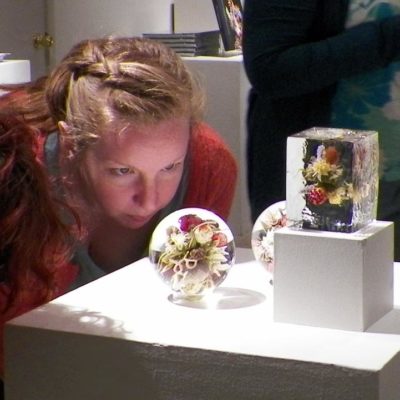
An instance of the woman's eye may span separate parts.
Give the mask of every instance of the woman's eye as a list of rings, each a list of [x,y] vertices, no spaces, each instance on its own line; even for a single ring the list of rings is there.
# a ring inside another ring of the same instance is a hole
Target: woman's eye
[[[171,164],[164,168],[163,170],[167,172],[173,171],[179,167],[182,163],[181,162],[177,162],[172,164]]]
[[[113,175],[122,176],[129,174],[133,172],[130,168],[126,167],[121,167],[123,168],[113,168],[112,167],[111,172]]]

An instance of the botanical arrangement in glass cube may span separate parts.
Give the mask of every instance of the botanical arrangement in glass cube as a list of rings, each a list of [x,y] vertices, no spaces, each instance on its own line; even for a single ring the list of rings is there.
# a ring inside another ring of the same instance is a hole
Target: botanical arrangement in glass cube
[[[227,276],[229,270],[234,263],[235,255],[235,247],[233,235],[227,224],[219,217],[210,211],[198,208],[187,208],[173,212],[162,220],[155,229],[150,242],[149,257],[161,279],[172,289],[173,299],[178,300],[183,299],[191,301],[199,300],[219,286]]]
[[[286,204],[284,200],[279,202],[275,203],[268,207],[260,214],[255,223],[252,230],[251,242],[252,250],[256,260],[262,264],[268,273],[270,284],[273,284],[274,260],[274,235],[275,231],[287,225]]]
[[[287,145],[287,212],[289,223],[301,228],[340,232],[353,232],[366,225],[376,218],[376,211],[378,191],[378,164],[379,160],[378,133],[374,131],[354,131],[346,129],[322,128],[313,128],[288,137]]]

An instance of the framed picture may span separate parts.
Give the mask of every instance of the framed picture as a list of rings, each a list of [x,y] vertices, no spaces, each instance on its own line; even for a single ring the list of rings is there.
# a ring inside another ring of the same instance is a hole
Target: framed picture
[[[221,36],[225,51],[240,50],[242,49],[242,38],[243,16],[242,6],[240,0],[212,0],[220,30]]]

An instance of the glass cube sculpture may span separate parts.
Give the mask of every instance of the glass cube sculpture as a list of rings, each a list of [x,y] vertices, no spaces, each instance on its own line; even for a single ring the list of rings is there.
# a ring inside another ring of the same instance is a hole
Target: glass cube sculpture
[[[287,144],[287,178],[286,182],[287,202],[287,219],[293,227],[338,232],[354,232],[367,224],[376,218],[376,213],[378,190],[378,164],[379,158],[378,133],[374,131],[355,131],[346,129],[324,128],[315,127],[288,137]]]

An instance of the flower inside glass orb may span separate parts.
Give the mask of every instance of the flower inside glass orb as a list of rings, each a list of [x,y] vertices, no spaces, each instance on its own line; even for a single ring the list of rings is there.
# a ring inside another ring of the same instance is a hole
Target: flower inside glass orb
[[[155,229],[150,243],[149,256],[162,280],[171,287],[174,297],[183,298],[190,300],[198,300],[222,283],[234,262],[235,250],[233,235],[226,223],[219,217],[210,211],[198,208],[186,208],[174,212],[163,219]]]
[[[253,253],[257,261],[261,262],[270,275],[270,283],[272,284],[273,280],[274,262],[274,232],[279,229],[287,225],[286,206],[286,201],[282,201],[273,204],[263,211],[257,219],[253,227],[251,242]]]

